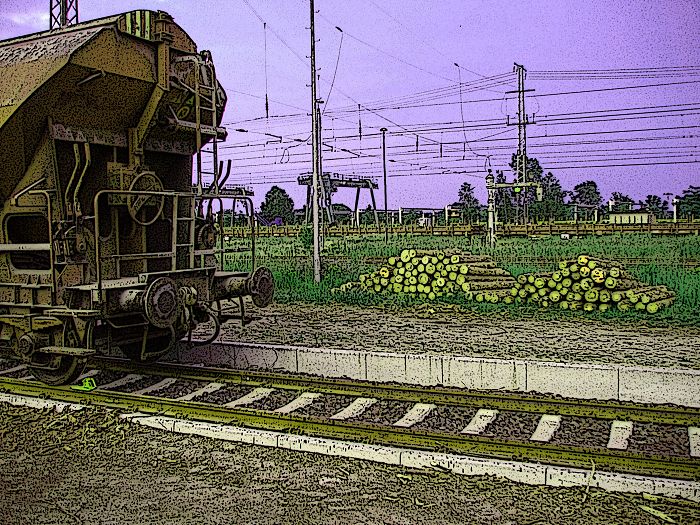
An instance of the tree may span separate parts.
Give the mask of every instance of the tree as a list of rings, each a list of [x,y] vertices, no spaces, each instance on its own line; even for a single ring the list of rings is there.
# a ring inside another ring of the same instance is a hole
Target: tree
[[[684,190],[682,195],[678,200],[677,206],[678,206],[678,216],[688,218],[695,218],[700,217],[700,187],[696,186],[690,186],[688,189]]]
[[[529,213],[530,217],[535,219],[556,220],[565,220],[568,215],[568,211],[564,201],[565,193],[559,180],[549,171],[547,174],[538,181],[541,185],[542,189],[542,200],[533,202],[529,208]]]
[[[593,206],[600,207],[602,201],[602,197],[598,189],[597,184],[593,181],[585,181],[575,186],[573,192],[571,199],[571,203]]]
[[[532,157],[527,157],[526,169],[527,181],[539,182],[541,179],[544,171],[537,158]],[[511,162],[509,164],[517,179],[520,175],[517,168],[518,155],[514,153],[511,158]]]
[[[633,206],[635,203],[633,199],[627,195],[622,194],[619,192],[613,192],[611,199],[612,205],[610,211],[613,212],[620,212],[631,211]]]
[[[294,202],[285,190],[277,186],[273,186],[267,193],[260,207],[260,213],[267,221],[273,221],[279,216],[285,224],[290,224],[294,222]]]
[[[336,224],[350,224],[354,219],[353,215],[353,211],[347,205],[340,203],[333,203],[332,206],[333,216]]]
[[[411,210],[402,212],[402,224],[407,225],[416,224],[418,220],[421,216],[421,214],[413,210]]]
[[[519,173],[517,164],[518,158],[517,154],[513,154],[509,165],[514,173],[516,181],[523,182],[534,182],[541,183],[544,171],[537,158],[532,157],[528,157],[526,164],[526,175],[525,180],[521,180],[521,174]],[[533,216],[530,209],[532,205],[536,202],[536,189],[533,187],[528,187],[514,190],[514,199],[518,207],[522,208],[525,204],[528,208],[528,218]]]
[[[648,195],[643,203],[644,209],[650,213],[652,213],[658,218],[663,218],[668,216],[669,210],[669,204],[667,200],[662,200],[660,196],[654,195]]]
[[[498,221],[505,223],[513,222],[515,218],[514,194],[511,188],[499,188],[495,190],[495,204]],[[497,170],[495,177],[495,184],[503,184],[507,182],[504,172]]]
[[[368,204],[366,209],[360,212],[360,225],[375,225],[375,212],[371,205]]]
[[[469,182],[464,182],[461,186],[458,193],[458,202],[453,204],[454,207],[461,209],[463,218],[470,223],[478,221],[480,208],[480,204],[474,195],[474,188]]]

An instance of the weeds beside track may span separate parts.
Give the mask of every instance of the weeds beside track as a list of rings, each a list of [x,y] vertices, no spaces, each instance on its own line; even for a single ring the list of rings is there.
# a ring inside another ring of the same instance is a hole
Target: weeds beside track
[[[492,256],[498,264],[516,276],[522,273],[554,270],[559,259],[572,258],[582,253],[621,262],[637,278],[652,285],[665,285],[677,292],[678,296],[674,305],[652,319],[634,312],[626,313],[611,311],[591,316],[602,320],[636,322],[640,321],[657,326],[700,326],[700,265],[700,236],[666,237],[644,234],[629,234],[598,237],[594,236],[565,240],[553,237],[536,239],[513,238],[500,240],[496,248],[491,248],[479,238],[401,235],[390,235],[389,242],[385,244],[383,235],[368,235],[326,239],[323,255],[323,281],[319,286],[314,283],[310,256],[296,237],[260,238],[257,247],[258,263],[268,266],[273,272],[277,285],[276,300],[283,303],[301,302],[322,304],[336,302],[361,306],[384,305],[408,307],[426,302],[417,298],[397,296],[372,296],[356,292],[332,294],[331,290],[348,281],[358,279],[359,275],[376,269],[381,259],[396,255],[408,247],[424,250],[437,249],[456,249],[472,253]],[[526,306],[483,305],[470,302],[458,295],[435,302],[447,302],[480,312],[506,311],[513,315],[534,315],[557,319],[578,317],[578,312],[540,310]],[[230,259],[233,266],[248,262],[242,254]]]

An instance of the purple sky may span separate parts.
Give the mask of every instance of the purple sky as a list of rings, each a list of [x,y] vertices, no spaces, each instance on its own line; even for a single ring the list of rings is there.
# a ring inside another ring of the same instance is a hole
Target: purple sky
[[[492,167],[502,170],[517,147],[517,128],[505,124],[517,120],[515,95],[503,93],[516,87],[514,75],[500,77],[495,84],[463,85],[460,105],[459,74],[463,83],[512,72],[514,61],[528,68],[526,113],[535,113],[535,124],[528,126],[528,153],[561,180],[565,190],[584,180],[596,179],[606,200],[614,190],[642,199],[649,193],[680,192],[691,184],[700,185],[700,68],[679,75],[597,74],[607,78],[548,78],[539,71],[600,70],[700,66],[700,5],[697,0],[658,2],[643,0],[569,1],[379,0],[317,0],[317,61],[320,69],[319,95],[329,103],[324,119],[324,171],[377,177],[381,185],[381,127],[387,126],[389,207],[440,207],[455,200],[459,186],[466,180],[477,187],[477,196],[484,201],[483,175],[488,155]],[[258,203],[274,181],[282,184],[300,207],[306,194],[295,182],[296,176],[310,170],[310,147],[302,142],[309,136],[310,76],[305,57],[309,54],[309,4],[301,0],[121,0],[80,0],[81,21],[137,8],[167,9],[203,49],[212,50],[219,78],[230,96],[224,120],[231,133],[223,157],[233,159],[235,182],[254,187]],[[0,0],[0,39],[48,28],[47,0]],[[560,95],[556,93],[684,82],[683,84]],[[340,190],[334,200],[351,204],[354,197],[352,190]],[[265,60],[271,118],[265,119],[264,99],[266,91]],[[267,54],[263,24],[249,6],[267,23]],[[579,113],[603,111],[590,116],[585,123]],[[640,166],[613,167],[609,164],[636,164]],[[333,90],[327,98],[338,61]],[[384,207],[380,189],[377,205]],[[359,120],[363,136],[359,141]]]

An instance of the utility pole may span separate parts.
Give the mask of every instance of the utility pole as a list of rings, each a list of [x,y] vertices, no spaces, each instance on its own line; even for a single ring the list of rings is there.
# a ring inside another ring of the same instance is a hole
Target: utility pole
[[[495,178],[490,168],[486,177],[487,201],[487,209],[488,213],[487,218],[487,237],[488,243],[491,248],[495,248],[496,242],[495,205],[495,195],[496,193]]]
[[[55,29],[78,23],[78,0],[50,0],[50,29]]]
[[[319,185],[321,175],[319,172],[320,160],[318,128],[319,123],[317,93],[316,92],[316,80],[317,76],[315,60],[315,19],[314,0],[310,0],[310,23],[311,53],[310,57],[311,65],[311,87],[312,109],[312,208],[313,234],[313,259],[314,283],[320,283],[321,277],[320,234],[319,199],[320,194]]]
[[[678,197],[673,195],[675,194],[668,192],[666,192],[662,194],[666,197],[670,197],[669,198],[668,202],[673,205],[673,222],[677,222],[677,211]]]
[[[491,169],[489,169],[486,178],[487,200],[487,241],[491,247],[495,247],[496,241],[496,212],[495,205],[496,189],[511,188],[517,190],[521,190],[527,188],[535,188],[537,201],[541,201],[543,197],[543,189],[541,184],[536,182],[523,182],[501,183],[495,183],[495,179]],[[447,206],[446,208],[446,216],[447,214]]]
[[[518,87],[517,91],[508,91],[505,93],[518,93],[518,147],[516,165],[516,183],[528,183],[527,170],[527,151],[526,126],[534,122],[530,122],[525,111],[525,93],[534,90],[530,89],[525,89],[526,70],[523,65],[515,63],[514,70],[517,74],[518,80]],[[520,202],[519,210],[522,215],[522,224],[528,224],[527,192],[524,192],[516,198]]]
[[[674,197],[672,200],[673,212],[673,222],[677,224],[677,210],[679,201],[678,197]]]
[[[525,94],[524,90],[525,68],[521,65],[515,64],[518,77],[518,174],[519,174],[517,182],[527,182],[527,161],[526,138],[526,121],[527,117],[525,113]],[[527,224],[528,220],[527,199],[525,192],[520,196],[522,204],[523,224]]]
[[[385,244],[388,244],[388,235],[387,194],[387,178],[386,155],[386,136],[387,128],[383,127],[379,130],[382,132],[382,144],[383,166],[383,179],[384,193],[385,235]]]

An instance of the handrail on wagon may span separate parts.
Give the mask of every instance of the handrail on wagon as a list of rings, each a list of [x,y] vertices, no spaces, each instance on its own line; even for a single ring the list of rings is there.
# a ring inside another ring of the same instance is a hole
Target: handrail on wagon
[[[108,189],[104,189],[96,193],[93,200],[95,219],[95,236],[99,237],[101,216],[99,202],[100,198],[104,195],[141,196],[150,196],[175,199],[180,198],[193,199],[193,210],[198,201],[218,201],[221,212],[218,216],[218,223],[220,234],[218,238],[218,249],[206,250],[195,250],[194,230],[190,232],[188,242],[194,255],[216,254],[220,255],[218,262],[221,270],[225,269],[224,262],[227,251],[224,244],[223,225],[224,215],[223,198],[233,200],[232,208],[238,200],[243,203],[248,213],[251,230],[251,272],[255,271],[255,224],[252,219],[253,207],[253,202],[251,198],[246,196],[224,197],[216,194],[206,195],[198,195],[186,192],[145,190],[141,191]],[[165,252],[159,252],[131,254],[111,254],[107,258],[128,260],[141,259],[175,258],[177,245],[173,241],[173,250]],[[103,289],[102,263],[106,258],[102,253],[102,244],[99,240],[95,243],[96,285],[97,294],[101,297]],[[190,266],[194,269],[199,268],[192,261]],[[173,209],[175,218],[180,218],[177,214],[178,210]],[[197,216],[193,215],[185,219],[195,220]],[[175,229],[173,233],[174,238],[178,235]],[[175,270],[174,263],[171,263],[171,269]],[[174,209],[176,203],[172,202]]]

